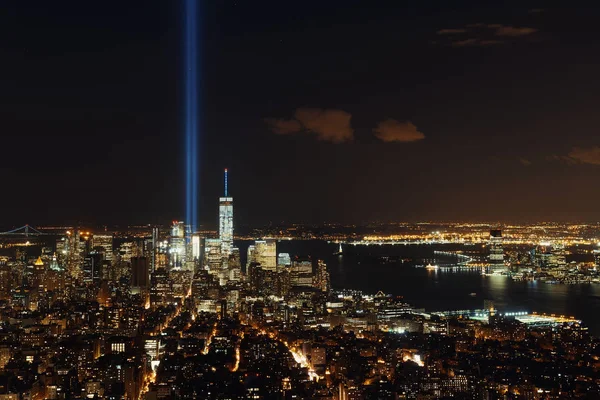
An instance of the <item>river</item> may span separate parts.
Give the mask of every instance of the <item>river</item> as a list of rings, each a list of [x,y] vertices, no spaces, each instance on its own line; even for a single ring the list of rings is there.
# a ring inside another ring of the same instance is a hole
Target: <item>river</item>
[[[572,316],[583,321],[593,335],[600,336],[600,320],[596,317],[600,311],[600,284],[554,285],[541,282],[517,282],[505,276],[482,276],[478,270],[431,270],[414,266],[434,257],[434,250],[452,250],[460,247],[422,245],[344,246],[344,252],[342,256],[333,255],[337,250],[337,244],[315,241],[278,241],[278,251],[303,256],[309,255],[326,261],[330,272],[332,287],[336,289],[344,288],[361,290],[367,293],[375,293],[380,290],[386,293],[403,296],[405,300],[413,306],[433,311],[483,308],[483,300],[492,300],[497,308],[502,311],[524,311]],[[240,242],[239,246],[244,260],[248,242]]]

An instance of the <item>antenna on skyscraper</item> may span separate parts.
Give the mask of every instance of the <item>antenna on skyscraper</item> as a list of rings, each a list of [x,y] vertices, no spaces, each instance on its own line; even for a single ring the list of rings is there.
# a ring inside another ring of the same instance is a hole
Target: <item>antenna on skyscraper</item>
[[[228,170],[229,169],[225,168],[224,173],[224,196],[227,197],[228,195]]]

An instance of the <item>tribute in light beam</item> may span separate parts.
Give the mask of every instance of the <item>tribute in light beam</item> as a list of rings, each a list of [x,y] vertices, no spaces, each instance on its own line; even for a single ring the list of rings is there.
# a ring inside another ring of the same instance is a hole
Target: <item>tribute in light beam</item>
[[[190,227],[192,232],[196,231],[198,224],[198,137],[198,121],[199,107],[198,94],[197,31],[197,0],[185,0],[185,49],[184,53],[185,61],[185,132],[186,170],[186,222]]]

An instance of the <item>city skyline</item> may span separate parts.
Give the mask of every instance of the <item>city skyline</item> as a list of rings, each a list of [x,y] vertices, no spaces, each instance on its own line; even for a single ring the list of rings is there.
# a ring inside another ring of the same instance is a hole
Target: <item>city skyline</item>
[[[489,4],[459,0],[447,3],[347,0],[264,1],[222,0],[59,2],[33,0],[0,6],[0,66],[3,143],[0,166],[0,400],[501,400],[600,399],[600,188],[600,154],[597,74],[600,8],[522,2]]]
[[[292,16],[277,2],[266,2],[262,8],[228,1],[204,5],[198,14],[204,22],[198,33],[202,60],[211,60],[201,70],[203,115],[198,138],[198,219],[203,226],[215,224],[209,211],[220,188],[219,170],[231,168],[240,225],[262,224],[266,221],[364,223],[372,221],[434,220],[505,221],[598,221],[595,182],[598,178],[595,103],[596,32],[592,28],[597,8],[539,7],[526,3],[487,8],[463,2],[431,9],[423,5],[407,7],[395,2],[359,7],[358,2],[330,2],[326,6],[309,1]],[[3,76],[9,77],[0,96],[7,112],[0,123],[7,151],[0,161],[5,187],[14,191],[0,200],[6,224],[13,226],[85,221],[92,224],[155,223],[185,218],[184,139],[184,55],[182,43],[183,3],[150,1],[141,8],[132,3],[107,2],[95,8],[86,4],[11,3],[0,21],[11,41],[4,46]]]

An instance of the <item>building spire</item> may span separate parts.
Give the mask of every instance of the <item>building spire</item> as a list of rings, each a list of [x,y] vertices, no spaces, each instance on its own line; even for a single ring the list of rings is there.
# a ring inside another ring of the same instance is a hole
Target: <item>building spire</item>
[[[224,196],[227,197],[228,197],[228,170],[229,169],[225,168],[224,173]]]

